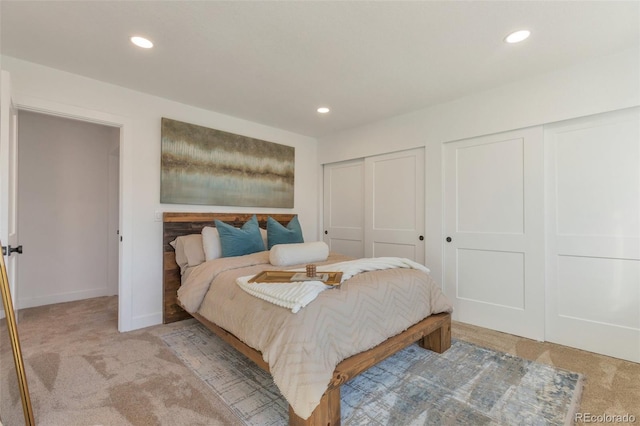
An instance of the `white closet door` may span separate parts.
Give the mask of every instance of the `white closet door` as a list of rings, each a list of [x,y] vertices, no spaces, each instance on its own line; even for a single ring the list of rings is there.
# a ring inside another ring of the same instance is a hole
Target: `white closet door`
[[[364,162],[361,158],[357,160],[324,165],[324,240],[329,246],[331,251],[340,253],[357,258],[364,257]]]
[[[21,247],[18,237],[17,192],[18,183],[17,128],[17,111],[13,104],[11,93],[10,73],[2,70],[0,80],[0,241],[7,251],[5,259],[7,274],[16,317],[18,312],[18,293],[20,289],[18,282],[18,254],[22,251],[9,253],[9,246],[13,249]]]
[[[424,264],[424,190],[424,148],[409,150],[338,163],[324,165],[324,240],[333,251],[356,257],[383,257],[388,256],[405,257]]]
[[[454,319],[464,322],[539,340],[544,340],[544,293],[543,134],[542,127],[538,127],[444,144],[444,225],[445,292],[454,303]]]
[[[640,362],[640,110],[634,109],[573,120],[545,127],[545,141],[547,153],[547,210],[548,214],[547,253],[547,340],[558,343],[633,361]]]
[[[390,256],[407,258],[424,264],[425,189],[424,172],[424,148],[415,149],[365,158],[365,257],[381,257]]]

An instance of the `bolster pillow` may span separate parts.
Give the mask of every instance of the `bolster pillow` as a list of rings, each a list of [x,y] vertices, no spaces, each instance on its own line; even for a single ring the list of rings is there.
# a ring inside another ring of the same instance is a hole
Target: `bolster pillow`
[[[280,266],[285,266],[310,263],[315,262],[326,261],[329,254],[329,249],[327,244],[321,240],[316,242],[297,243],[287,244],[280,244],[274,245],[270,250],[269,257],[271,265]]]

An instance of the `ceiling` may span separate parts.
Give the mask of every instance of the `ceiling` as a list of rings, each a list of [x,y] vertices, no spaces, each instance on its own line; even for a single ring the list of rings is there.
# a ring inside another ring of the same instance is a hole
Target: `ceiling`
[[[640,39],[640,1],[626,1],[330,1],[1,1],[0,6],[1,53],[176,101],[309,136],[316,137],[441,103],[517,80],[637,46]],[[533,32],[529,39],[515,46],[502,42],[510,31],[525,28]],[[143,35],[156,43],[154,49],[144,50],[128,42],[131,35]],[[315,111],[320,105],[332,108],[330,114],[320,115]]]

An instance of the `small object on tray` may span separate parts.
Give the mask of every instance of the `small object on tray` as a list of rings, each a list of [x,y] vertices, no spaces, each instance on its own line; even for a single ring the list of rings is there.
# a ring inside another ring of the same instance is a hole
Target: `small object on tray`
[[[317,276],[316,271],[316,265],[314,264],[309,264],[307,265],[306,266],[306,276],[309,277],[315,277]]]
[[[342,277],[342,272],[334,272],[322,271],[313,277],[308,277],[306,272],[290,271],[277,271],[269,270],[257,274],[248,281],[250,283],[283,283],[307,281],[320,281],[327,285],[335,286],[340,285]]]

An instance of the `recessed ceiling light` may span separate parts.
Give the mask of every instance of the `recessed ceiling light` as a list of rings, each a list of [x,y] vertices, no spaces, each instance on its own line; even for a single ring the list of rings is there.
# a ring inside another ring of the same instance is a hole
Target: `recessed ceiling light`
[[[153,43],[149,40],[145,38],[137,36],[134,36],[130,38],[130,39],[132,43],[142,48],[148,49],[153,47]]]
[[[318,113],[325,114],[329,112],[331,110],[327,107],[319,107],[317,110]]]
[[[520,30],[514,32],[510,34],[505,38],[505,42],[510,43],[518,43],[526,39],[530,36],[530,31],[526,30]]]

